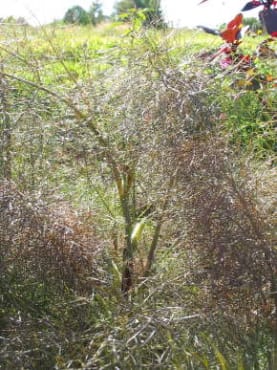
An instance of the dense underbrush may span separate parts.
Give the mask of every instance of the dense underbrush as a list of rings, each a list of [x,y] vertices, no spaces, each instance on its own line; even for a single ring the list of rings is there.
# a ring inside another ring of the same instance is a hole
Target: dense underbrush
[[[87,40],[88,36],[81,28],[76,58],[71,57],[75,48],[68,44],[66,31],[53,30],[47,57],[24,38],[24,49],[1,50],[1,170],[3,175],[0,184],[0,325],[0,367],[8,369],[275,369],[277,350],[276,248],[274,244],[274,128],[276,117],[274,91],[270,86],[256,91],[234,86],[231,75],[212,75],[209,64],[199,61],[193,51],[182,51],[182,32],[121,30],[116,39],[110,27],[100,31],[95,51]],[[53,53],[56,57],[50,74],[44,69]],[[26,44],[33,50],[31,64],[26,58]],[[62,42],[64,50],[58,55],[56,45]],[[44,29],[44,49],[49,40]],[[66,59],[70,55],[70,67]]]

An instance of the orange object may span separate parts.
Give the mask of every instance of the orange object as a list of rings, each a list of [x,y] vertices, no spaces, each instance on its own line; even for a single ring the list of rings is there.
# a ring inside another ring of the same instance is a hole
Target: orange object
[[[233,43],[239,39],[240,37],[240,35],[239,34],[242,27],[242,24],[243,16],[240,12],[235,18],[228,23],[226,29],[220,33],[221,37],[227,42],[229,43]]]

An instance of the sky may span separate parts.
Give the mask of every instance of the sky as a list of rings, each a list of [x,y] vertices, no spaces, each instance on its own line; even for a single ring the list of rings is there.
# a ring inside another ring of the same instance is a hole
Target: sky
[[[241,9],[248,0],[209,0],[203,4],[199,5],[200,0],[161,0],[162,8],[165,19],[172,25],[178,27],[193,27],[197,25],[205,25],[211,27],[215,27],[223,23],[230,21],[232,17],[239,13]],[[79,5],[88,10],[93,0],[9,0],[4,2],[0,7],[0,17],[6,17],[12,15],[16,17],[22,16],[31,24],[36,25],[48,23],[56,19],[62,19],[67,9],[75,5]],[[102,0],[104,13],[108,16],[112,12],[115,0]],[[248,17],[255,16],[258,10],[254,11],[246,12],[244,16]]]

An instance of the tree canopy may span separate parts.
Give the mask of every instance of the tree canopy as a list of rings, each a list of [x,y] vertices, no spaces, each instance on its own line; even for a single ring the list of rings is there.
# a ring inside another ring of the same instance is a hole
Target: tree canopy
[[[90,9],[89,10],[89,14],[90,20],[93,25],[98,25],[96,24],[100,23],[106,18],[103,12],[102,5],[102,4],[99,0],[95,0],[91,5]]]
[[[157,27],[161,26],[165,24],[163,18],[161,7],[161,0],[118,0],[115,5],[114,10],[115,8],[115,14],[119,16],[119,15],[129,13],[131,9],[138,9],[143,10],[146,18],[144,24],[146,26],[153,26]]]
[[[65,23],[80,24],[85,25],[90,23],[90,18],[87,12],[81,6],[77,5],[68,9],[65,14],[64,19],[63,19]]]

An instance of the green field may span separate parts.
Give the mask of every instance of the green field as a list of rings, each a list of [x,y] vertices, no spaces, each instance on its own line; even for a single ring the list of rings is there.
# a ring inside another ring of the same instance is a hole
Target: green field
[[[0,168],[0,369],[121,369],[169,369],[276,370],[277,363],[277,253],[274,235],[276,231],[276,122],[277,118],[276,59],[255,56],[255,49],[267,36],[247,36],[239,48],[254,57],[253,68],[245,70],[233,66],[224,70],[209,56],[222,45],[220,39],[197,30],[177,29],[145,30],[137,20],[131,24],[109,23],[95,27],[53,25],[38,28],[0,24]],[[276,40],[269,47],[276,52]]]

